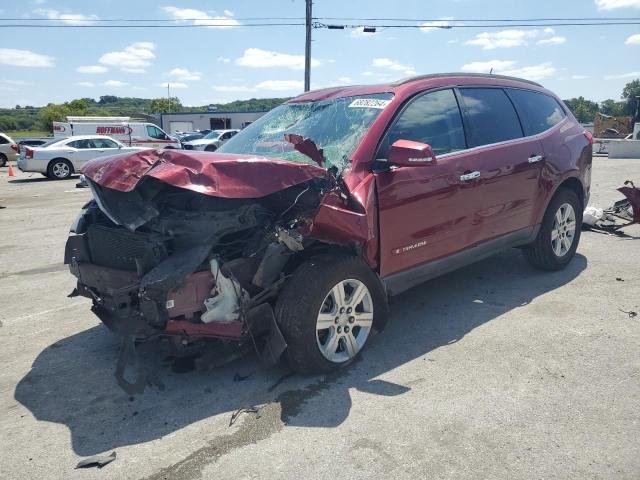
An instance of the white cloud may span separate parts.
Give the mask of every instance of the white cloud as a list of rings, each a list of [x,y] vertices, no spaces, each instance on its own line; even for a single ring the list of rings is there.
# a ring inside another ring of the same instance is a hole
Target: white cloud
[[[124,87],[128,85],[128,83],[117,80],[108,80],[104,82],[100,85],[107,87],[112,87],[119,88]]]
[[[626,45],[640,45],[640,34],[635,34],[628,37],[625,42]]]
[[[489,73],[492,69],[496,71],[503,70],[513,67],[516,63],[515,61],[497,60],[491,60],[483,62],[473,62],[463,65],[460,70],[463,72],[484,73]]]
[[[32,82],[21,80],[16,80],[2,79],[4,80],[0,80],[0,83],[7,84],[5,85],[20,86],[30,86],[35,84]]]
[[[587,79],[590,77],[586,75],[573,75],[572,74],[571,79],[576,80],[582,80]]]
[[[350,77],[346,76],[342,77],[340,77],[338,78],[338,82],[346,84],[351,83],[352,79]]]
[[[523,78],[535,81],[544,79],[553,75],[556,71],[555,67],[553,67],[551,62],[545,62],[537,65],[527,66],[510,70],[506,70],[498,73],[510,76]]]
[[[77,85],[84,87],[93,87],[96,85],[92,82],[88,81],[79,81],[81,82],[77,82]]]
[[[191,71],[185,68],[178,67],[173,69],[168,74],[178,80],[185,81],[195,81],[201,79],[201,73],[196,71]]]
[[[106,67],[98,65],[92,65],[88,66],[81,66],[76,69],[78,73],[89,74],[99,74],[107,72],[108,70]]]
[[[302,91],[304,86],[302,81],[294,80],[269,80],[258,83],[255,88],[259,90],[284,91]]]
[[[95,23],[98,18],[96,15],[90,15],[67,13],[63,14],[56,10],[50,9],[37,9],[33,11],[37,15],[45,17],[52,20],[58,20],[65,24],[76,25],[86,25]]]
[[[505,30],[497,32],[483,32],[479,34],[473,39],[464,42],[469,45],[481,46],[483,49],[488,50],[498,48],[509,48],[527,45],[527,39],[537,36],[537,30],[531,30],[527,31],[523,30]]]
[[[370,71],[365,71],[361,72],[361,75],[366,76],[371,76],[375,75],[374,72]]]
[[[100,57],[99,63],[109,66],[116,67],[126,72],[133,73],[144,73],[147,67],[151,66],[151,60],[155,58],[154,50],[156,45],[150,42],[136,42],[126,47],[121,51],[108,52]]]
[[[244,51],[243,56],[235,60],[236,65],[254,68],[280,67],[298,70],[304,69],[304,55],[294,55],[271,51],[264,50],[257,48],[249,48]],[[316,67],[320,65],[320,61],[311,58],[311,66]]]
[[[536,65],[522,67],[516,68],[517,62],[509,60],[492,60],[484,62],[473,62],[462,66],[461,71],[465,72],[488,73],[493,69],[492,73],[524,78],[531,80],[540,80],[553,75],[556,71],[551,62],[546,62]]]
[[[220,57],[217,58],[218,61],[225,63],[230,63],[231,61],[231,59],[229,58],[220,56]]]
[[[558,36],[554,36],[549,38],[543,39],[537,41],[536,44],[541,45],[558,45],[566,43],[567,40],[566,37]]]
[[[613,10],[613,9],[629,7],[640,8],[640,0],[595,0],[595,4],[599,10]]]
[[[407,75],[415,75],[416,73],[413,67],[408,65],[404,65],[388,58],[375,58],[372,62],[372,66],[379,68],[384,68],[395,71],[400,71]]]
[[[180,8],[172,6],[166,6],[161,9],[176,20],[189,21],[196,25],[208,26],[210,28],[215,28],[226,29],[239,26],[240,24],[237,20],[233,18],[233,14],[230,10],[225,10],[223,15],[210,15],[206,12],[194,9],[186,8]]]
[[[529,41],[539,38],[535,44],[544,45],[559,45],[565,43],[567,39],[565,37],[554,35],[555,31],[552,28],[548,27],[543,30],[534,29],[532,30],[522,30],[512,29],[495,32],[483,32],[476,35],[476,37],[464,43],[470,45],[479,46],[486,50],[501,48],[510,48],[524,46],[528,45]]]
[[[168,84],[171,89],[184,89],[188,88],[188,84],[181,82],[165,82],[157,84],[157,86],[165,88],[166,88]]]
[[[452,20],[450,18],[437,21],[421,23],[419,27],[423,33],[428,33],[434,30],[443,28],[450,28],[452,23],[447,20]]]
[[[622,79],[635,77],[636,78],[640,78],[640,71],[633,71],[635,72],[623,73],[624,74],[608,75],[604,76],[605,81],[606,80],[617,79]]]
[[[28,50],[24,50],[4,48],[0,48],[0,64],[23,67],[54,67],[54,58],[50,56],[36,53]]]

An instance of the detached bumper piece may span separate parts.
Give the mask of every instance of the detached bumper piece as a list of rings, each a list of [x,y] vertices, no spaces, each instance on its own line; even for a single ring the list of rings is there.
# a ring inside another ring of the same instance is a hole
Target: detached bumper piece
[[[616,232],[623,228],[636,223],[640,223],[640,188],[636,187],[632,181],[628,180],[623,183],[626,186],[616,189],[626,197],[616,202],[610,207],[603,209],[592,206],[588,206],[585,210],[583,216],[583,225],[590,229],[599,230],[609,232]]]

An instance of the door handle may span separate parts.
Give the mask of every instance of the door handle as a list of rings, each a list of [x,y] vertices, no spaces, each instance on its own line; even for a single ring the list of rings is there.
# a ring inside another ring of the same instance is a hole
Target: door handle
[[[533,155],[529,157],[528,162],[529,163],[531,164],[539,162],[543,160],[544,160],[545,157],[541,155]]]
[[[461,175],[459,180],[465,182],[470,181],[479,178],[481,174],[480,173],[479,171],[475,171],[470,173]]]

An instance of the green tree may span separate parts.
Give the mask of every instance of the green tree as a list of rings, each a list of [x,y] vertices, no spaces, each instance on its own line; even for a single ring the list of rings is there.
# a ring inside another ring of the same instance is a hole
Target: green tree
[[[640,98],[640,79],[635,79],[625,85],[621,96],[625,103],[625,115],[634,115],[637,107],[637,102],[640,101],[639,96]]]
[[[582,123],[593,122],[595,115],[598,111],[598,103],[588,100],[581,96],[579,97],[563,101],[571,111],[578,121]]]
[[[159,98],[151,100],[150,105],[150,109],[151,113],[163,113],[180,111],[182,109],[182,105],[180,101],[177,97],[173,97],[169,98]]]
[[[626,108],[625,102],[616,101],[612,99],[607,99],[600,103],[599,110],[602,113],[606,115],[617,116],[621,116],[625,114],[625,106]]]
[[[50,104],[46,107],[40,110],[39,117],[40,128],[46,131],[52,132],[53,124],[54,121],[65,121],[67,116],[82,116],[87,114],[87,105],[85,101],[81,99],[77,99],[63,104]]]

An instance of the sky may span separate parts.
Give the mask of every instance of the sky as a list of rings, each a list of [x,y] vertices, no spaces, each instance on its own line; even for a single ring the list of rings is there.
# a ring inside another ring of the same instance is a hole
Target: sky
[[[185,106],[224,103],[238,99],[293,96],[303,91],[305,26],[243,27],[250,17],[304,17],[305,0],[127,0],[1,0],[0,18],[47,19],[58,25],[93,25],[97,19],[176,19],[176,25],[206,25],[198,28],[110,29],[76,28],[0,29],[0,107],[38,106],[80,98],[110,95],[155,98],[167,95],[167,82]],[[351,84],[384,83],[412,75],[452,71],[502,73],[536,80],[563,98],[582,96],[596,101],[619,98],[624,84],[640,76],[640,25],[473,28],[454,28],[466,19],[601,17],[640,18],[640,0],[440,0],[397,0],[390,2],[355,0],[314,0],[314,17],[347,17],[431,19],[435,22],[414,22],[422,28],[386,28],[371,34],[358,29],[333,30],[313,29],[311,87]],[[454,26],[448,30],[433,26]]]

